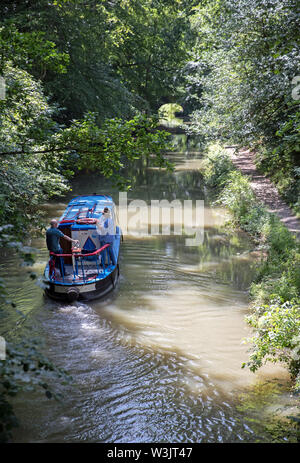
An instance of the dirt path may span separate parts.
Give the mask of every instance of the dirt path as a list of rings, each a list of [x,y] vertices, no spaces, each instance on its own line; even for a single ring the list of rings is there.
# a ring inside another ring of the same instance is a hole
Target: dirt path
[[[258,199],[264,202],[270,212],[277,214],[280,219],[290,231],[300,239],[300,222],[296,217],[293,212],[281,198],[275,186],[271,182],[271,181],[258,171],[254,163],[255,153],[245,149],[241,149],[235,155],[235,149],[232,147],[226,147],[227,151],[228,151],[235,166],[243,173],[250,177],[251,186]]]

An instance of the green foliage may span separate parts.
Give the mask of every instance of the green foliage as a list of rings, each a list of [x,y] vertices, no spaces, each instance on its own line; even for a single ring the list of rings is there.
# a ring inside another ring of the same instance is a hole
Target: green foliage
[[[148,113],[156,110],[161,104],[174,100],[180,94],[179,83],[176,78],[188,57],[196,34],[191,30],[190,19],[195,1],[181,0],[174,1],[170,0],[120,0],[95,2],[83,0],[54,1],[42,0],[35,2],[21,1],[16,2],[2,1],[0,7],[0,15],[5,26],[5,41],[12,30],[13,43],[18,55],[13,63],[32,73],[34,77],[41,78],[47,94],[51,94],[63,109],[59,116],[60,121],[66,122],[72,118],[81,119],[86,112],[98,113],[98,122],[103,122],[105,118],[123,117],[130,118],[142,111]],[[4,48],[9,60],[13,47],[4,43]],[[30,57],[25,60],[24,51]]]
[[[250,293],[255,303],[269,303],[273,298],[278,299],[283,302],[299,297],[300,291],[300,274],[299,276],[300,262],[299,256],[300,250],[300,244],[295,238],[280,221],[277,217],[264,210],[262,214],[264,218],[264,223],[259,231],[260,235],[260,241],[267,252],[267,258],[262,261],[258,269],[256,280],[251,284]]]
[[[55,43],[46,39],[45,32],[40,31],[24,32],[20,32],[12,22],[9,21],[0,26],[0,47],[1,51],[0,60],[0,73],[2,73],[7,62],[12,62],[14,67],[19,67],[29,72],[35,77],[41,79],[46,77],[47,73],[55,73],[59,74],[67,72],[67,66],[69,62],[69,58],[67,53],[59,53]]]
[[[272,3],[261,0],[233,2],[229,0],[216,1],[199,6],[194,22],[199,31],[199,39],[196,51],[201,55],[201,59],[208,64],[209,74],[201,76],[205,86],[203,97],[206,103],[203,113],[206,112],[206,120],[198,120],[200,124],[209,120],[216,130],[223,127],[225,137],[233,137],[245,142],[256,141],[262,137],[274,137],[280,122],[286,122],[287,118],[296,107],[291,106],[292,100],[291,83],[293,78],[298,72],[296,39],[299,35],[299,20],[296,0],[276,0]]]
[[[9,343],[11,342],[6,342],[6,356],[5,360],[0,360],[0,443],[7,442],[11,437],[11,432],[14,427],[18,426],[18,420],[10,403],[9,399],[15,396],[22,391],[27,392],[34,391],[37,387],[43,389],[47,398],[51,399],[52,397],[59,398],[52,386],[54,380],[59,381],[61,384],[70,382],[71,378],[61,369],[58,368],[40,352],[39,342],[34,340]]]
[[[299,111],[291,115],[287,121],[282,122],[280,128],[276,133],[280,143],[277,142],[276,148],[260,149],[257,159],[259,168],[269,176],[276,185],[279,191],[287,202],[295,209],[296,213],[300,214],[300,157],[299,153],[300,149],[300,112]]]
[[[168,103],[163,105],[159,108],[158,113],[159,119],[161,124],[167,124],[167,126],[173,126],[173,127],[182,125],[183,123],[183,119],[178,118],[176,114],[177,113],[181,113],[183,112],[183,108],[178,104],[174,103]]]
[[[41,228],[42,224],[39,209],[39,204],[50,197],[67,191],[67,184],[57,164],[58,159],[54,154],[50,163],[40,152],[41,145],[58,126],[52,119],[54,108],[49,105],[43,93],[41,85],[37,82],[26,71],[7,65],[4,74],[6,82],[6,98],[0,101],[0,194],[1,198],[0,215],[0,225],[12,224],[13,228],[12,233],[23,240],[28,228]]]
[[[191,30],[190,18],[193,13],[193,6],[198,3],[194,1],[179,0],[175,2],[171,0],[122,0],[115,3],[109,10],[112,15],[114,24],[114,48],[112,54],[112,65],[133,92],[139,95],[153,108],[157,109],[161,104],[171,101],[176,101],[175,99],[180,93],[178,82],[180,68],[185,65],[190,53],[189,47],[194,43],[195,33]]]
[[[242,225],[246,225],[248,220],[248,215],[250,211],[257,202],[256,198],[251,187],[247,178],[239,171],[233,170],[228,176],[227,181],[223,190],[220,196],[219,201],[227,207],[233,215],[234,220]]]
[[[103,2],[97,5],[81,0],[76,2],[70,1],[63,2],[40,0],[36,2],[28,2],[24,0],[19,2],[2,2],[0,7],[1,17],[6,35],[13,28],[17,54],[13,61],[15,65],[27,70],[36,78],[42,79],[46,93],[59,103],[62,109],[56,117],[67,123],[70,118],[80,118],[88,111],[97,111],[100,115],[102,120],[106,117],[133,115],[134,109],[133,103],[136,99],[112,71],[108,56],[110,22],[105,12],[105,6]],[[11,59],[9,45],[6,60]]]
[[[229,156],[227,151],[218,144],[210,144],[204,156],[203,171],[204,178],[208,186],[213,187],[217,195],[217,202],[227,207],[232,215],[232,221],[256,238],[260,237],[263,231],[264,226],[271,216],[267,212],[263,204],[258,202],[247,178],[239,171],[234,166]]]
[[[256,280],[252,284],[250,290],[250,294],[256,303],[267,303],[273,299],[276,298],[282,301],[288,301],[298,297],[300,292],[299,265],[299,247],[296,243],[288,247],[288,245],[282,241],[282,254],[280,250],[279,239],[275,249],[269,245],[268,248],[268,257],[259,266]]]
[[[295,170],[299,165],[299,101],[293,99],[293,78],[299,74],[299,23],[298,2],[294,0],[275,0],[271,2],[263,0],[243,0],[236,2],[229,0],[201,2],[195,10],[193,24],[198,33],[198,40],[194,50],[194,59],[190,64],[191,71],[187,75],[187,79],[194,90],[197,104],[192,117],[195,132],[205,135],[208,140],[230,141],[241,146],[249,146],[257,148],[261,162],[260,166],[276,182],[291,204],[299,203],[299,177]]]
[[[234,171],[234,167],[229,157],[227,152],[218,144],[210,144],[207,148],[204,159],[203,172],[206,183],[209,187],[214,188],[218,194],[224,186],[228,179],[229,174]]]
[[[252,344],[252,351],[248,365],[251,371],[255,371],[268,361],[273,363],[280,362],[287,365],[288,370],[293,378],[297,378],[296,387],[300,388],[300,306],[299,301],[295,301],[282,303],[274,302],[269,305],[257,306],[247,318],[248,323],[255,331],[255,335],[250,341]]]
[[[4,74],[6,85],[6,98],[0,101],[0,193],[2,200],[0,210],[0,224],[13,224],[15,234],[24,235],[26,228],[41,227],[42,223],[38,205],[52,196],[61,194],[69,188],[65,177],[75,169],[84,169],[97,170],[106,177],[113,177],[117,185],[124,188],[127,182],[122,175],[123,164],[143,156],[153,156],[157,166],[171,167],[170,163],[163,157],[163,150],[167,149],[169,137],[166,132],[157,130],[157,119],[138,116],[130,120],[116,119],[106,120],[99,128],[96,115],[91,113],[85,115],[84,119],[71,121],[68,128],[60,127],[53,119],[56,108],[47,101],[40,83],[36,82],[28,72],[7,65]]]
[[[98,128],[95,114],[90,113],[85,115],[82,121],[73,121],[69,127],[57,133],[49,141],[49,152],[54,150],[61,155],[65,155],[71,151],[77,155],[76,164],[77,169],[97,170],[107,178],[113,177],[114,181],[120,188],[124,188],[127,180],[122,175],[122,169],[124,165],[142,156],[147,157],[152,156],[155,165],[159,167],[164,167],[171,169],[172,165],[163,155],[163,151],[167,149],[171,149],[169,133],[157,130],[158,119],[144,116],[137,116],[130,120],[114,119],[108,119]],[[65,156],[65,164],[68,165],[68,160]]]

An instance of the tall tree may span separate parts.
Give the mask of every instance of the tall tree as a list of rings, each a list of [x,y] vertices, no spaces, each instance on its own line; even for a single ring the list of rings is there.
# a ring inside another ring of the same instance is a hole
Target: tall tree
[[[201,2],[194,18],[194,26],[198,33],[198,41],[195,51],[194,59],[197,63],[198,73],[198,85],[202,90],[199,109],[194,112],[195,129],[210,138],[220,138],[260,149],[262,166],[284,188],[290,200],[295,203],[300,191],[300,180],[296,168],[299,164],[299,148],[300,144],[299,123],[299,101],[293,98],[293,78],[299,74],[299,53],[300,25],[299,6],[297,0],[259,0],[247,1],[216,0],[211,2]],[[190,81],[195,82],[195,74]]]
[[[180,82],[176,78],[180,69],[189,56],[189,49],[195,35],[190,26],[190,19],[195,1],[179,0],[175,1],[151,0],[101,0],[97,1],[85,0],[40,0],[36,2],[22,0],[18,2],[3,2],[0,7],[5,27],[13,24],[21,34],[30,37],[30,33],[49,44],[54,44],[58,53],[68,61],[67,72],[58,74],[55,70],[44,67],[35,62],[30,68],[35,78],[42,78],[46,91],[65,109],[61,113],[66,121],[73,117],[81,117],[86,111],[94,111],[98,113],[100,123],[106,117],[130,117],[140,111],[156,111],[160,105],[178,97]]]
[[[193,14],[193,7],[197,2],[182,0],[175,1],[167,0],[119,0],[114,3],[109,11],[113,11],[114,21],[113,37],[115,46],[112,50],[111,59],[113,67],[133,92],[143,98],[152,109],[157,108],[164,103],[177,100],[180,94],[180,70],[189,57],[191,47],[195,38],[195,32],[192,31],[190,18]]]

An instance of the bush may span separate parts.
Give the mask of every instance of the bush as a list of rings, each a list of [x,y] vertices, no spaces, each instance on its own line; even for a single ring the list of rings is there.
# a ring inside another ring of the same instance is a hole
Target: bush
[[[266,303],[275,298],[279,298],[283,303],[298,297],[300,293],[300,263],[299,244],[289,250],[289,256],[284,260],[280,254],[275,255],[272,252],[272,248],[269,249],[268,258],[259,265],[256,281],[252,283],[250,290],[250,295],[256,303]]]
[[[229,157],[227,152],[218,144],[211,144],[208,148],[205,154],[203,168],[203,173],[207,186],[214,188],[219,192],[225,185],[228,180],[228,176],[230,172],[234,171],[234,166]]]
[[[265,223],[261,231],[262,239],[264,242],[268,243],[269,249],[269,253],[271,258],[280,258],[281,261],[284,258],[289,256],[291,251],[297,246],[295,237],[288,230],[274,214],[269,214],[268,220]]]
[[[257,203],[257,200],[252,190],[248,180],[245,176],[238,171],[233,171],[229,173],[229,174],[224,188],[219,198],[219,202],[226,206],[232,214],[235,221],[241,225],[245,222],[247,217],[249,213]]]
[[[45,391],[45,395],[49,399],[52,397],[59,399],[60,395],[54,392],[53,387],[58,380],[62,384],[70,383],[71,377],[63,370],[57,367],[39,351],[39,341],[34,339],[14,343],[8,342],[6,345],[6,358],[0,361],[0,443],[9,442],[12,436],[12,429],[20,424],[10,403],[10,399],[22,391],[32,391],[39,387]]]
[[[295,388],[300,388],[300,299],[290,302],[281,303],[275,301],[269,305],[258,306],[254,309],[252,314],[246,317],[248,323],[256,331],[255,336],[249,340],[252,344],[252,351],[249,362],[242,367],[248,366],[253,373],[264,364],[269,361],[274,363],[281,362],[286,365],[292,377],[295,381]]]

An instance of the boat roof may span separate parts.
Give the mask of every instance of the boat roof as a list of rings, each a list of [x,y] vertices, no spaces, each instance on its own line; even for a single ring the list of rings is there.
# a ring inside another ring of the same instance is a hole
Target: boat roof
[[[70,201],[64,213],[59,220],[60,224],[72,223],[76,220],[82,218],[99,218],[102,214],[103,208],[107,207],[111,210],[115,205],[111,196],[102,194],[95,194],[91,195],[87,195],[77,196]]]
[[[82,204],[87,203],[85,204],[96,203],[94,202],[103,204],[114,205],[114,203],[112,197],[108,195],[100,194],[95,194],[91,195],[83,195],[74,197],[69,203],[68,206],[73,205],[78,203]]]

